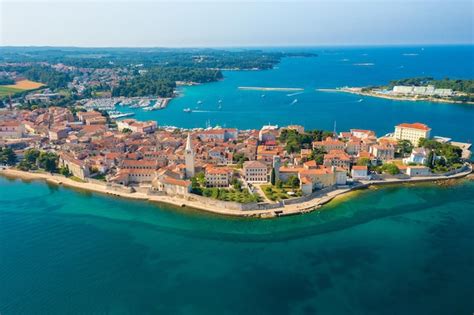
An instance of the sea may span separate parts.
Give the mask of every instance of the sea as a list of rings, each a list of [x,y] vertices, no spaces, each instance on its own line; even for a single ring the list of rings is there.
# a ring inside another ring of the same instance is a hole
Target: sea
[[[437,183],[380,187],[350,193],[311,213],[272,219],[238,218],[215,215],[196,210],[148,202],[123,199],[45,183],[0,177],[0,314],[337,314],[471,314],[474,310],[474,180],[464,179],[448,184]],[[271,71],[226,71],[224,80],[216,83],[183,88],[181,97],[173,100],[165,110],[153,112],[137,111],[137,118],[156,119],[160,125],[174,125],[182,127],[204,127],[208,124],[242,128],[258,128],[263,124],[302,124],[307,128],[332,129],[336,120],[338,131],[353,128],[369,128],[380,134],[391,132],[396,123],[419,121],[431,126],[435,135],[448,136],[460,141],[468,141],[473,138],[474,107],[467,105],[389,101],[338,93],[320,92],[315,89],[385,83],[392,79],[416,76],[474,78],[472,46],[426,46],[428,47],[306,48],[319,54],[314,58],[285,58]],[[239,86],[285,87],[304,88],[303,94],[287,96],[293,92],[241,91]],[[182,108],[201,108],[185,114]]]
[[[432,127],[432,135],[443,136],[466,142],[474,140],[474,106],[467,104],[450,104],[423,102],[399,101],[342,93],[318,91],[320,89],[332,89],[346,86],[357,87],[388,84],[392,80],[415,77],[432,77],[436,79],[450,78],[455,79],[474,79],[474,46],[466,46],[388,47],[352,48],[295,48],[283,50],[293,52],[313,52],[319,55],[311,58],[299,57],[285,58],[271,70],[261,71],[223,71],[224,79],[218,82],[180,88],[180,97],[173,99],[165,110],[149,111],[119,107],[120,111],[136,113],[134,118],[141,120],[156,120],[160,126],[174,126],[188,128],[200,128],[217,126],[244,129],[258,129],[267,124],[283,126],[294,124],[302,125],[307,129],[334,130],[334,124],[337,132],[357,128],[374,130],[379,137],[394,131],[394,126],[404,122],[422,122]],[[260,87],[299,88],[303,91],[260,91],[239,89],[239,87]],[[182,111],[188,108],[193,111],[188,113]]]

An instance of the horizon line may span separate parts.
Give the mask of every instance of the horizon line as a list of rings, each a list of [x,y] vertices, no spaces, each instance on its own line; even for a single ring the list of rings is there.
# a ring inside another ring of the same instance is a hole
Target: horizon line
[[[165,46],[167,45],[159,46],[100,46],[72,45],[70,46],[66,45],[6,45],[0,44],[0,48],[68,48],[91,49],[215,49],[232,48],[236,49],[257,48],[314,48],[337,47],[349,48],[352,47],[418,47],[441,46],[474,46],[474,42],[441,43],[434,42],[432,43],[379,43],[347,44],[293,44],[283,45],[279,44],[275,45],[271,44],[267,45],[208,45],[198,46],[200,45],[192,46]]]

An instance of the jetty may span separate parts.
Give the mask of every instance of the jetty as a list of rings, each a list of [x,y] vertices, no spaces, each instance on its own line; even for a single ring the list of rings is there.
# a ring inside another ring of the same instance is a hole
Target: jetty
[[[289,92],[300,91],[304,91],[304,89],[303,88],[299,88],[281,87],[255,87],[249,86],[251,87],[242,86],[237,88],[241,90],[261,91],[270,91]]]

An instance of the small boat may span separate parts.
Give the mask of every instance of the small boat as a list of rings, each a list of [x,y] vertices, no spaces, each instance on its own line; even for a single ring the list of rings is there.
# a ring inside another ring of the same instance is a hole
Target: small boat
[[[290,104],[294,104],[298,102],[298,99],[294,99],[292,103]]]
[[[265,96],[265,94],[262,94],[261,97],[264,98]]]
[[[189,108],[185,108],[184,110],[183,108],[183,112],[186,112],[189,113],[193,111]]]
[[[198,103],[196,104],[202,104],[202,101],[200,100],[196,102]]]
[[[220,105],[219,104],[218,109],[222,109],[222,105]]]
[[[221,98],[218,102],[218,103],[222,103],[222,99]]]
[[[363,102],[363,99],[360,99],[356,102],[360,103]]]

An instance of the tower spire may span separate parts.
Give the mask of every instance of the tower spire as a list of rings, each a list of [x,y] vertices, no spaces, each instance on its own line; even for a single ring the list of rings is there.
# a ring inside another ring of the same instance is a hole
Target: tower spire
[[[190,133],[188,133],[185,150],[184,155],[185,153],[185,160],[186,174],[185,172],[186,178],[190,178],[195,176],[194,153],[192,145],[191,137]]]
[[[186,145],[185,150],[187,151],[191,151],[193,150],[192,145],[192,143],[190,133],[188,133]]]

